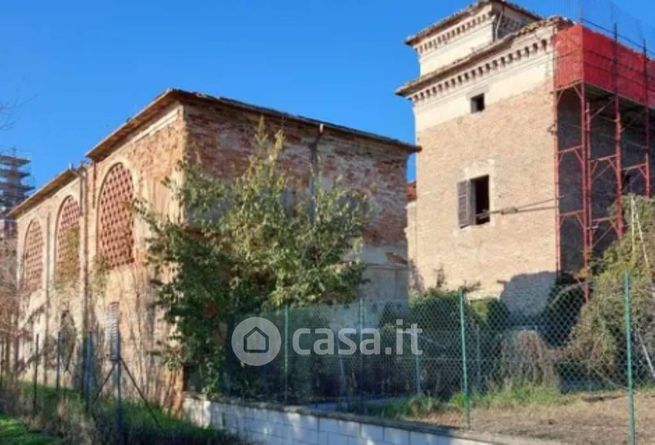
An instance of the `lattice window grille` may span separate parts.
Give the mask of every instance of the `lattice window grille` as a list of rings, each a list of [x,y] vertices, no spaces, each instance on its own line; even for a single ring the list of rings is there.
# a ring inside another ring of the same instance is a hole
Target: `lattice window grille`
[[[26,236],[22,259],[23,267],[23,285],[25,290],[32,292],[41,288],[42,286],[43,262],[43,257],[44,243],[42,231],[40,225],[37,221],[33,221],[29,224]]]
[[[80,219],[81,213],[79,205],[72,197],[67,197],[62,205],[58,221],[57,236],[56,271],[58,278],[63,274],[70,273],[72,278],[78,276],[79,272],[79,251],[76,249],[79,247],[80,225]]]
[[[99,198],[99,234],[98,241],[99,253],[106,266],[111,268],[130,263],[134,261],[133,254],[134,239],[133,228],[133,216],[130,206],[133,199],[133,186],[130,172],[121,164],[116,164],[108,173]]]

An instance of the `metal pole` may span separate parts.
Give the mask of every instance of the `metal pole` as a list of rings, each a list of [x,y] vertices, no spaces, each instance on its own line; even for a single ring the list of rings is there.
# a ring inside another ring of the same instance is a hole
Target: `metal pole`
[[[481,383],[482,379],[481,374],[481,355],[480,332],[480,327],[479,323],[475,323],[476,345],[476,381],[477,391],[481,391],[482,386]]]
[[[416,395],[419,396],[422,394],[421,380],[420,375],[421,364],[420,363],[420,355],[418,354],[414,354],[415,362],[415,377],[416,391]],[[419,339],[417,334],[415,334],[416,338],[416,343],[418,346],[418,341]]]
[[[61,356],[61,331],[58,331],[57,335],[56,354],[56,391],[58,395],[60,388],[60,378]]]
[[[122,369],[121,340],[120,329],[117,329],[116,342],[116,357],[114,358],[116,365],[116,388],[117,410],[116,414],[117,426],[119,437],[119,444],[123,444],[124,442],[123,416],[122,397]]]
[[[3,338],[0,342],[0,388],[2,388],[3,384],[4,377],[5,359],[5,350],[6,346],[5,341]]]
[[[617,238],[621,238],[624,232],[623,225],[623,204],[622,200],[623,186],[623,171],[622,148],[623,130],[620,105],[620,100],[618,82],[618,49],[619,43],[618,30],[618,26],[615,22],[614,27],[614,45],[613,68],[612,72],[614,84],[614,109],[615,131],[615,171],[616,191],[615,216],[614,214],[616,228]]]
[[[80,389],[83,395],[87,394],[86,393],[86,361],[87,351],[86,353],[87,345],[87,338],[83,336],[82,349],[82,364],[81,362],[82,370],[82,377],[80,383]]]
[[[38,376],[39,354],[39,334],[36,334],[36,342],[35,349],[34,364],[33,387],[33,415],[35,415],[37,410],[37,390]]]
[[[467,356],[466,349],[466,331],[465,308],[465,298],[464,291],[460,289],[459,294],[460,318],[461,346],[462,368],[462,382],[464,398],[464,410],[465,408],[464,416],[465,426],[468,430],[470,427],[470,406],[468,382]]]
[[[90,383],[91,369],[91,334],[90,332],[85,340],[85,349],[84,372],[84,393],[87,412],[90,407],[91,381]]]
[[[120,363],[127,374],[129,378],[134,386],[138,394],[141,398],[144,404],[151,416],[156,425],[161,428],[161,426],[158,420],[145,395],[137,383],[134,377],[129,368],[122,358],[120,358]]]
[[[631,314],[632,310],[631,305],[631,290],[630,275],[627,271],[624,276],[624,312],[626,343],[626,361],[627,383],[628,408],[629,420],[629,445],[635,445],[636,441],[635,423],[634,402],[633,369],[632,371],[632,326]]]
[[[288,398],[288,350],[289,328],[289,307],[287,303],[284,309],[284,401],[286,405]]]

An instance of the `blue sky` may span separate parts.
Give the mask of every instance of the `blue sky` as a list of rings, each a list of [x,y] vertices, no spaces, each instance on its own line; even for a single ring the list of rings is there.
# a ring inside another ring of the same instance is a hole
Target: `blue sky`
[[[408,141],[414,141],[413,122],[410,103],[392,94],[395,88],[418,74],[415,54],[402,41],[408,35],[469,4],[471,0],[315,0],[139,1],[107,0],[100,2],[79,1],[5,1],[0,6],[0,99],[20,103],[13,114],[14,128],[0,133],[0,149],[14,147],[31,157],[35,185],[39,186],[72,163],[78,163],[86,151],[166,88],[175,87],[215,94],[362,129]],[[655,23],[655,11],[650,0],[624,0],[620,6],[650,23]],[[547,15],[576,0],[518,0],[525,6]]]

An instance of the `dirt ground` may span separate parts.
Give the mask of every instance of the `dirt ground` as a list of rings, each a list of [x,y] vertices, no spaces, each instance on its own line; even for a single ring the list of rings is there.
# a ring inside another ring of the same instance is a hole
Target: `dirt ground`
[[[582,397],[564,405],[538,406],[523,406],[511,408],[474,408],[471,412],[471,427],[472,431],[490,432],[515,436],[521,436],[559,441],[570,444],[618,445],[628,443],[628,404],[627,397],[614,394],[606,396]],[[638,444],[655,444],[655,393],[650,392],[645,394],[637,394],[635,398],[635,414]],[[462,412],[447,412],[431,414],[427,417],[411,419],[447,426],[462,427]]]

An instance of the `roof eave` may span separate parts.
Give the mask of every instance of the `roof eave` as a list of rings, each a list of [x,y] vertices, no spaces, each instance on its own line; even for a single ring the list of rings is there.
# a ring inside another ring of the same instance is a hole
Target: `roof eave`
[[[276,118],[282,118],[305,124],[318,126],[322,124],[326,130],[331,130],[339,133],[357,136],[399,148],[409,153],[419,152],[419,148],[412,144],[395,139],[360,130],[345,127],[337,124],[329,123],[268,108],[253,105],[231,99],[177,89],[169,89],[156,98],[132,118],[100,142],[92,149],[86,153],[87,157],[95,161],[100,161],[110,154],[113,148],[123,140],[131,133],[144,124],[163,109],[176,102],[185,103],[198,103],[222,105]]]
[[[13,208],[8,212],[8,216],[13,219],[16,219],[38,204],[42,202],[77,177],[77,173],[72,169],[67,169],[59,174],[54,178],[39,189],[36,192]]]
[[[114,146],[143,124],[148,121],[158,112],[176,101],[176,92],[179,90],[171,89],[167,89],[142,109],[135,115],[93,147],[92,149],[85,153],[86,157],[96,162],[105,158]]]
[[[506,7],[510,8],[535,20],[535,21],[542,20],[543,16],[533,12],[514,3],[502,0],[480,0],[466,8],[462,9],[439,21],[438,22],[424,28],[418,32],[406,38],[404,42],[407,45],[412,47],[421,40],[432,35],[445,28],[449,25],[468,15],[475,13],[482,7],[490,4],[497,3],[502,4]]]
[[[395,90],[395,94],[402,97],[406,97],[418,91],[426,85],[472,62],[502,49],[509,45],[517,38],[541,28],[552,25],[558,27],[572,24],[570,20],[557,16],[534,22],[524,27],[481,49],[451,63],[438,70],[429,73],[419,78],[406,83]]]

